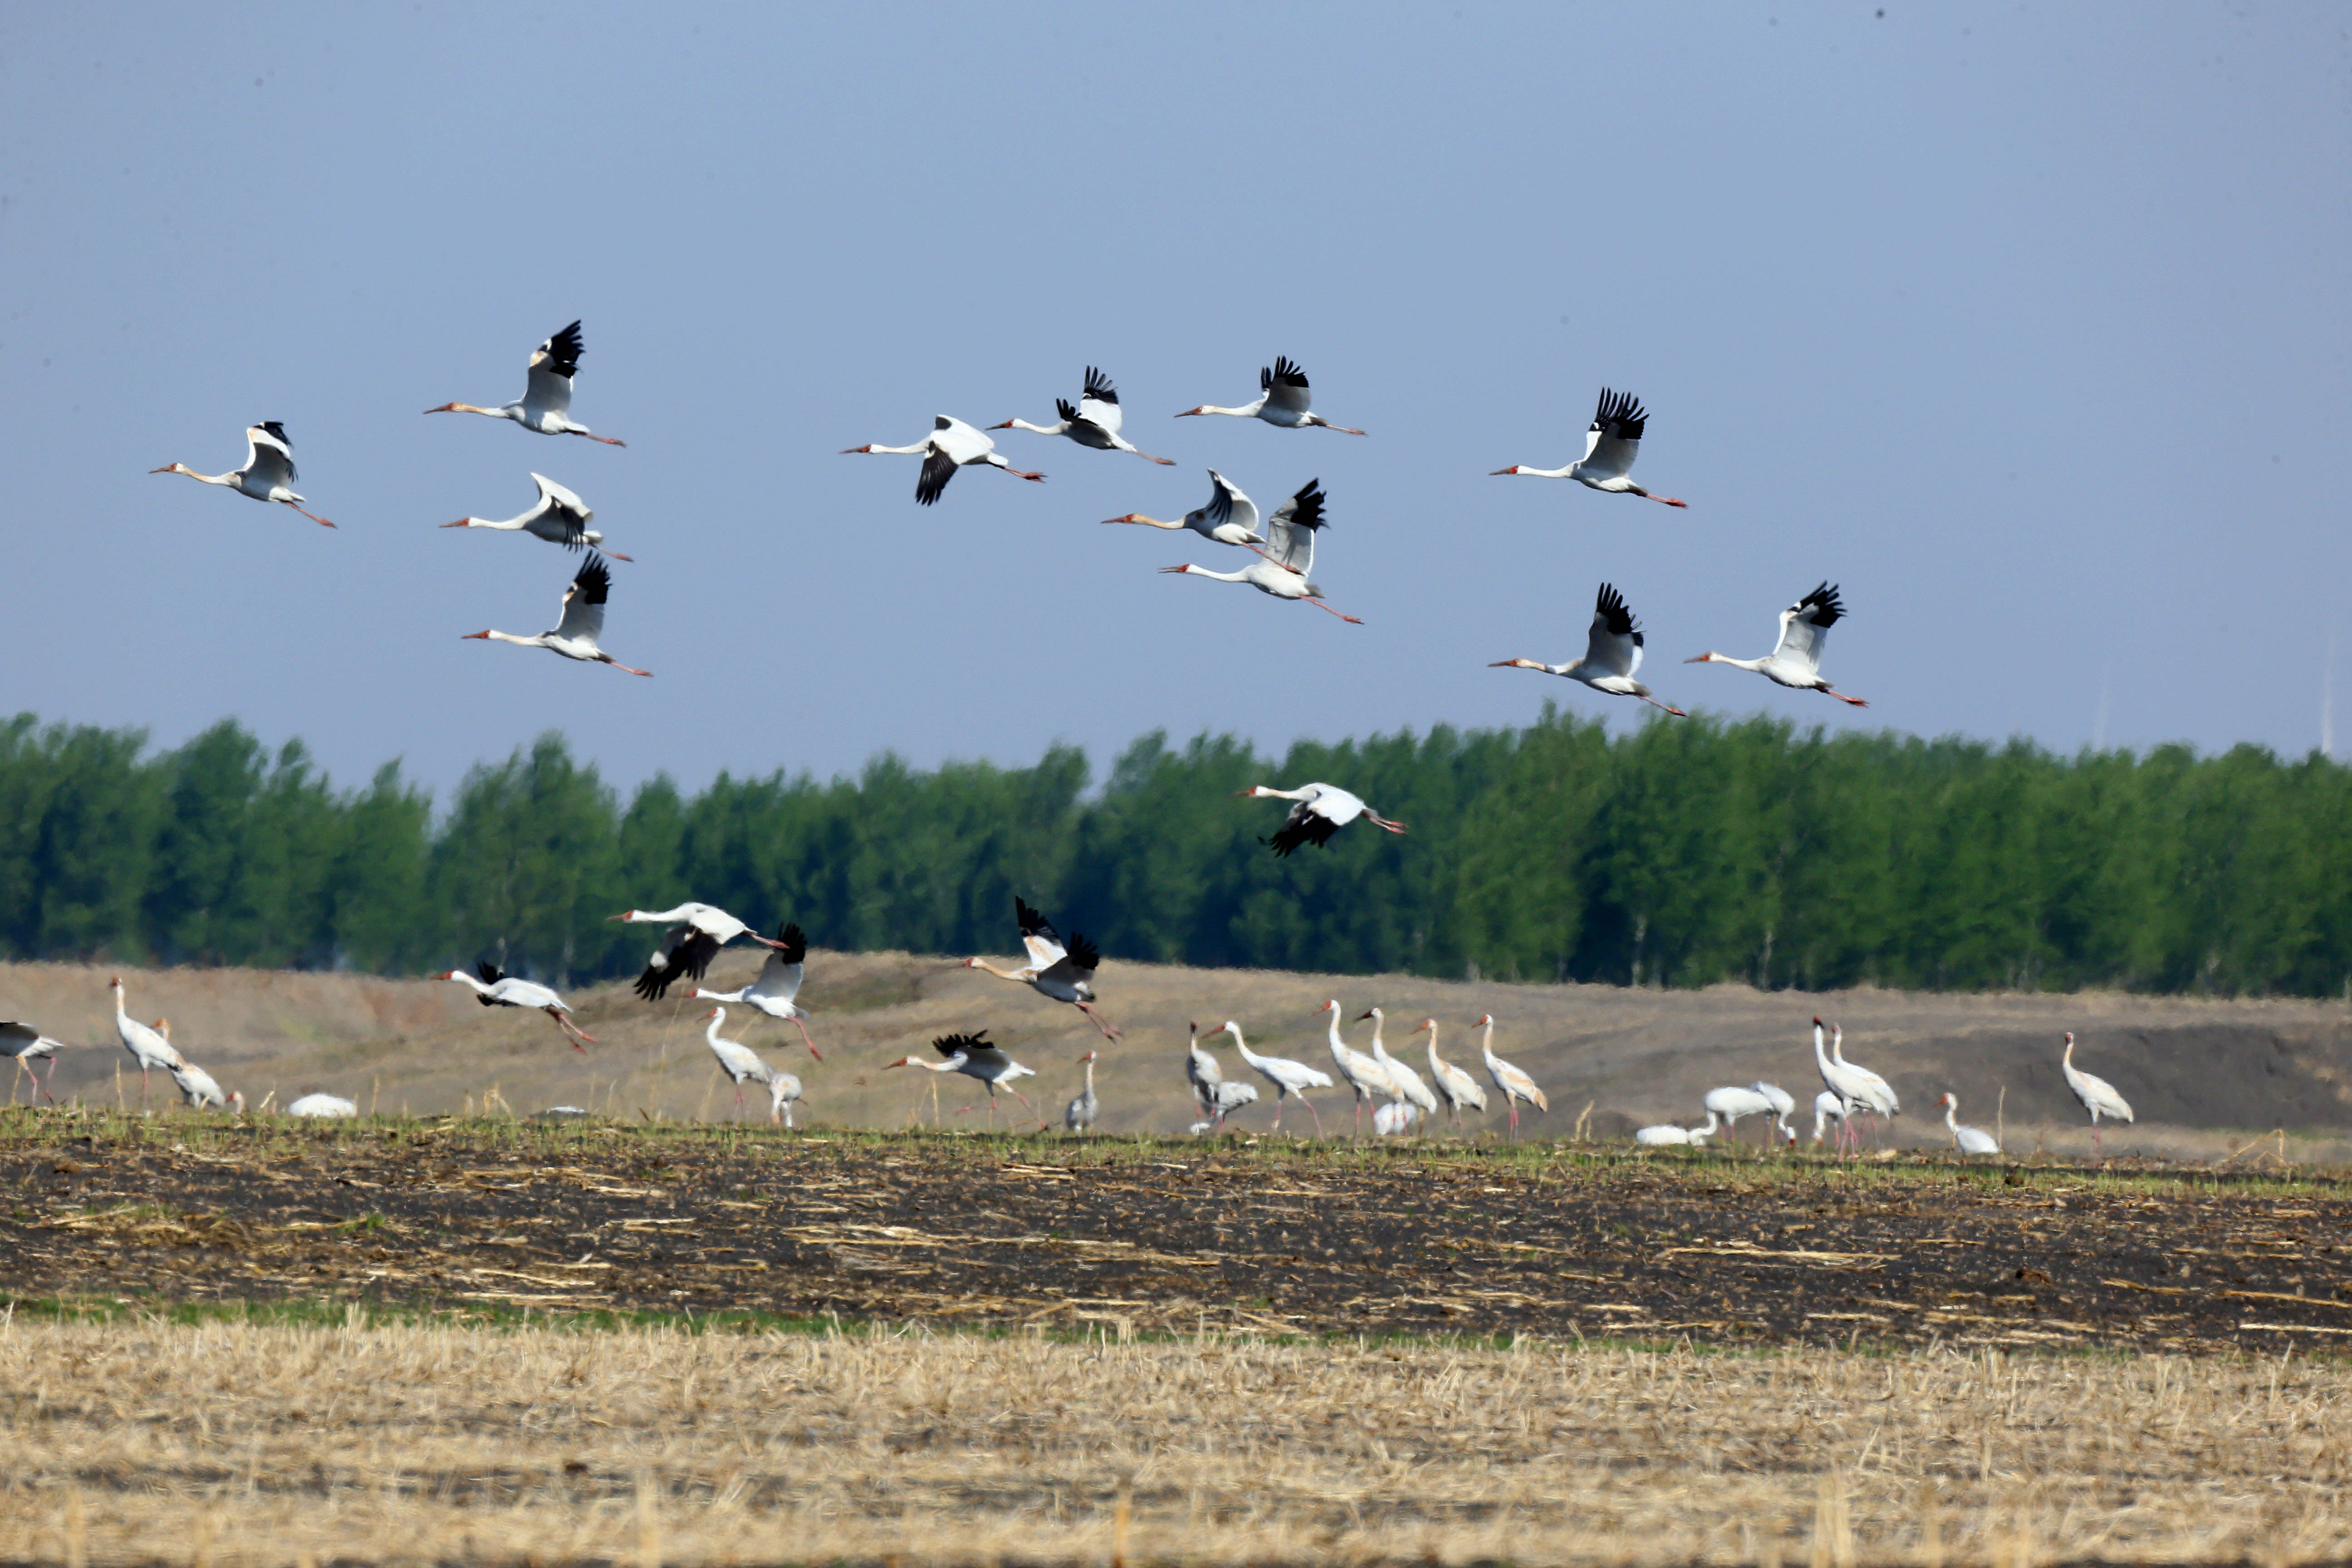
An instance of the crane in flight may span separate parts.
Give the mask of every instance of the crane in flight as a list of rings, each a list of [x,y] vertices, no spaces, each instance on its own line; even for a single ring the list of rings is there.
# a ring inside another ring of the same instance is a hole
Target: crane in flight
[[[1213,491],[1208,503],[1185,514],[1181,521],[1164,521],[1136,511],[1103,521],[1104,524],[1140,524],[1166,530],[1190,530],[1214,542],[1256,549],[1265,543],[1265,537],[1259,531],[1260,515],[1255,502],[1217,470],[1208,469]]]
[[[1754,659],[1742,659],[1708,650],[1684,662],[1719,662],[1759,673],[1775,683],[1790,689],[1816,690],[1855,707],[1868,707],[1866,700],[1834,690],[1818,671],[1827,632],[1844,614],[1838,586],[1824,580],[1818,587],[1780,614],[1780,637],[1772,653]]]
[[[534,507],[512,518],[496,521],[469,516],[439,526],[446,528],[466,528],[529,532],[531,536],[576,552],[587,547],[602,545],[604,536],[601,531],[585,527],[594,514],[575,492],[535,471],[530,475],[538,488],[539,499]],[[630,562],[633,557],[607,549],[603,552],[610,558]]]
[[[988,427],[992,430],[1015,428],[1049,436],[1062,436],[1092,449],[1126,451],[1164,466],[1173,466],[1174,460],[1144,453],[1120,436],[1123,416],[1115,385],[1105,374],[1089,365],[1086,368],[1081,401],[1075,406],[1066,399],[1056,399],[1056,409],[1061,420],[1054,426],[1039,426],[1015,417]]]
[[[447,971],[441,978],[467,985],[477,993],[478,1002],[485,1006],[515,1006],[542,1011],[550,1017],[574,1049],[585,1055],[583,1043],[593,1044],[596,1038],[583,1032],[571,1019],[572,1009],[551,988],[507,974],[500,968],[486,960],[478,962],[478,977],[463,970]]]
[[[599,647],[611,575],[603,557],[592,550],[564,593],[558,627],[528,637],[490,629],[466,635],[460,640],[498,640],[519,646],[542,647],[576,661],[603,663],[635,676],[651,676],[651,671],[623,665]]]
[[[1284,822],[1268,842],[1276,858],[1288,858],[1301,844],[1326,845],[1335,833],[1359,817],[1391,834],[1405,835],[1409,830],[1405,825],[1384,818],[1351,792],[1323,783],[1312,782],[1290,791],[1260,784],[1236,793],[1235,798],[1278,798],[1295,801]]]
[[[901,447],[871,444],[843,449],[843,455],[859,453],[924,456],[914,499],[921,505],[929,506],[939,499],[959,468],[977,464],[992,466],[1032,482],[1044,482],[1045,473],[1019,469],[995,451],[993,441],[981,430],[957,418],[936,415],[933,432],[921,442]]]
[[[762,937],[747,923],[718,907],[688,900],[668,910],[652,911],[632,909],[610,918],[607,923],[650,923],[668,926],[632,988],[645,1001],[659,1000],[680,977],[700,980],[720,948],[740,936],[749,936],[755,942],[781,952],[791,946],[797,928],[789,928],[777,939]],[[738,997],[714,995],[709,999],[729,1001]]]
[[[1035,1076],[1034,1070],[1012,1060],[1002,1049],[986,1040],[986,1030],[941,1036],[931,1043],[941,1060],[935,1062],[910,1056],[886,1065],[886,1069],[905,1067],[921,1068],[938,1073],[960,1073],[982,1082],[989,1089],[992,1131],[994,1124],[997,1089],[1002,1086],[1035,1116],[1035,1107],[1011,1084],[1021,1077]],[[1040,1118],[1041,1131],[1047,1126]]]
[[[796,923],[787,923],[775,939],[755,938],[772,948],[756,979],[734,992],[721,993],[696,987],[692,994],[695,998],[740,1003],[776,1018],[795,1024],[814,1058],[823,1060],[803,1022],[810,1015],[794,1001],[803,980],[806,936]],[[668,973],[668,963],[662,961],[656,996],[677,976]],[[637,983],[640,987],[657,975],[655,965],[651,963]],[[697,945],[708,938],[698,931]]]
[[[1339,612],[1322,600],[1323,590],[1311,581],[1317,532],[1326,525],[1322,514],[1325,499],[1318,479],[1311,479],[1266,519],[1265,546],[1252,546],[1262,558],[1234,573],[1221,573],[1192,563],[1160,568],[1160,573],[1198,574],[1223,582],[1244,583],[1276,598],[1307,602],[1350,624],[1362,625],[1361,619]]]
[[[1077,1006],[1108,1039],[1118,1039],[1120,1032],[1094,1012],[1094,978],[1100,958],[1095,944],[1075,930],[1066,946],[1048,919],[1016,896],[1016,917],[1030,963],[1018,970],[1004,970],[976,955],[964,961],[964,967],[982,970],[998,977],[1028,985],[1048,998]]]
[[[1300,366],[1286,357],[1278,357],[1273,368],[1261,368],[1261,397],[1254,402],[1235,407],[1202,405],[1175,416],[1227,416],[1256,418],[1279,427],[1293,428],[1318,426],[1359,436],[1367,434],[1360,429],[1337,426],[1310,411],[1309,382]]]
[[[604,444],[625,446],[620,439],[597,435],[567,417],[572,396],[572,385],[583,350],[580,321],[576,321],[544,341],[530,358],[526,391],[520,398],[498,407],[485,407],[452,401],[424,412],[464,412],[512,420],[523,427],[540,434],[581,436]]]
[[[1584,458],[1557,469],[1541,469],[1519,464],[1492,472],[1496,475],[1572,479],[1594,490],[1643,497],[1679,509],[1688,505],[1681,500],[1655,495],[1633,482],[1629,476],[1645,428],[1646,413],[1632,394],[1616,394],[1603,387],[1588,435]]]
[[[180,473],[206,484],[230,488],[254,500],[281,503],[330,529],[337,525],[306,510],[300,503],[306,499],[290,489],[299,478],[282,421],[265,421],[247,427],[248,454],[243,467],[220,475],[204,475],[176,461],[149,471]]]
[[[1686,716],[1684,710],[1656,700],[1650,689],[1634,679],[1644,656],[1644,637],[1621,593],[1606,581],[1600,585],[1584,658],[1570,664],[1551,665],[1523,658],[1495,661],[1488,668],[1522,668],[1574,679],[1606,694],[1635,697],[1675,717]]]

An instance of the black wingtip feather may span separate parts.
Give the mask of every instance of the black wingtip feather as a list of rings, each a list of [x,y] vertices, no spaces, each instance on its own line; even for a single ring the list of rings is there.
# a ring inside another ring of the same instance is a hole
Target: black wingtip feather
[[[777,938],[783,945],[778,952],[778,958],[784,963],[796,963],[803,962],[807,946],[805,935],[796,922],[785,924],[777,934]]]
[[[609,567],[601,555],[592,551],[575,576],[573,585],[584,603],[593,605],[606,603],[610,582]]]
[[[1603,617],[1608,630],[1614,636],[1633,635],[1639,647],[1639,635],[1635,628],[1634,618],[1621,593],[1606,582],[1601,584],[1596,601],[1596,614]]]
[[[1326,845],[1337,829],[1337,826],[1326,818],[1312,813],[1306,813],[1286,823],[1268,841],[1276,858],[1286,858],[1302,844]]]
[[[275,420],[257,421],[257,426],[280,443],[287,444],[290,450],[290,442],[286,434],[282,422]]]
[[[549,368],[556,374],[568,378],[576,374],[580,357],[583,351],[581,331],[581,321],[575,321],[551,336],[541,345],[540,352],[546,355]]]
[[[929,506],[938,500],[956,470],[957,464],[943,452],[934,447],[927,451],[919,476],[915,497],[919,504]]]
[[[1262,388],[1270,390],[1273,384],[1277,382],[1302,389],[1307,388],[1309,384],[1302,368],[1296,363],[1285,357],[1278,357],[1271,372],[1262,372]]]
[[[1846,614],[1838,585],[1824,581],[1804,596],[1794,608],[1804,614],[1811,623],[1825,631]]]
[[[1052,923],[1040,910],[1027,904],[1016,894],[1016,919],[1023,937],[1040,936],[1058,942],[1060,937]]]
[[[1108,376],[1094,367],[1089,366],[1086,369],[1084,385],[1085,396],[1114,405],[1118,402],[1115,385]]]
[[[1629,440],[1641,440],[1646,423],[1646,412],[1633,394],[1615,394],[1604,386],[1600,395],[1591,429]]]
[[[935,1038],[932,1042],[933,1048],[943,1058],[951,1058],[960,1053],[971,1054],[996,1048],[986,1040],[986,1029],[965,1033],[959,1033]]]
[[[1291,519],[1293,525],[1313,532],[1327,525],[1328,520],[1322,515],[1327,498],[1319,488],[1319,479],[1311,479],[1294,494]]]
[[[1066,952],[1073,965],[1079,969],[1092,971],[1099,966],[1099,951],[1096,944],[1081,933],[1074,930],[1066,945]]]
[[[1067,423],[1075,423],[1078,417],[1077,408],[1067,400],[1057,398],[1055,404],[1056,410],[1061,419]]]

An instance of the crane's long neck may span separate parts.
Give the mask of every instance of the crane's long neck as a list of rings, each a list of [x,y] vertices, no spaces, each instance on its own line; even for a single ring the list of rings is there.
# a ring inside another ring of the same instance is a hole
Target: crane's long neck
[[[1491,1070],[1498,1067],[1498,1059],[1495,1058],[1491,1048],[1491,1043],[1494,1026],[1490,1017],[1483,1024],[1482,1053]]]
[[[490,640],[504,641],[517,646],[541,647],[548,646],[549,633],[543,633],[526,636],[507,633],[493,629],[481,634]]]
[[[723,1007],[715,1009],[706,1029],[706,1038],[715,1050],[722,1044],[719,1032],[724,1021],[725,1011]]]
[[[984,959],[975,958],[971,961],[971,965],[1003,979],[1026,984],[1034,981],[1034,975],[1028,970],[1010,971],[999,968]]]
[[[1165,530],[1181,530],[1191,526],[1189,517],[1186,521],[1177,521],[1159,520],[1139,513],[1132,513],[1108,521],[1146,525]]]
[[[1245,417],[1255,417],[1260,415],[1266,405],[1268,397],[1264,395],[1248,405],[1237,407],[1228,407],[1214,405],[1202,405],[1191,412],[1199,415],[1225,416]]]
[[[1760,673],[1772,656],[1762,656],[1749,660],[1711,652],[1702,656],[1698,661],[1719,662],[1746,670]]]
[[[1002,427],[1018,429],[1048,436],[1062,436],[1067,434],[1069,427],[1067,422],[1058,422],[1052,426],[1043,426],[1015,418],[1007,421]]]
[[[450,977],[467,984],[479,994],[487,995],[491,994],[492,987],[473,975],[461,971],[453,971]]]
[[[1834,1075],[1824,1045],[1824,1030],[1817,1021],[1813,1032],[1813,1044],[1819,1068],[1823,1077],[1832,1079]]]
[[[1957,1103],[1956,1097],[1947,1096],[1947,1126],[1953,1131],[1956,1140],[1958,1135],[1957,1121]]]
[[[1520,464],[1503,472],[1523,477],[1564,478],[1573,477],[1580,464],[1574,462],[1554,469],[1540,469]]]
[[[898,455],[915,455],[928,453],[930,445],[927,441],[907,446],[889,446],[872,444],[850,450],[866,453]]]
[[[1094,1081],[1095,1061],[1090,1058],[1086,1064],[1085,1089],[1087,1096],[1093,1098],[1095,1091]]]
[[[205,484],[231,488],[239,488],[244,478],[244,470],[234,470],[219,475],[205,475],[176,463],[153,471],[179,473]]]

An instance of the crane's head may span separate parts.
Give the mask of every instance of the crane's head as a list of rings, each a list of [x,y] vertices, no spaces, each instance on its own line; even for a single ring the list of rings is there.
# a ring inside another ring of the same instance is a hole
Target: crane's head
[[[722,1006],[715,1006],[703,1016],[705,1021],[723,1018],[725,1010]]]
[[[1482,1014],[1480,1017],[1472,1024],[1472,1027],[1480,1027],[1492,1026],[1494,1020],[1491,1014]]]
[[[1412,1032],[1433,1031],[1437,1026],[1433,1018],[1425,1018],[1423,1022],[1415,1026]]]
[[[1363,1021],[1369,1019],[1384,1019],[1384,1016],[1381,1008],[1374,1006],[1359,1015],[1355,1021]]]
[[[1077,1059],[1081,1063],[1091,1063],[1098,1059],[1098,1052],[1095,1050],[1089,1050]]]

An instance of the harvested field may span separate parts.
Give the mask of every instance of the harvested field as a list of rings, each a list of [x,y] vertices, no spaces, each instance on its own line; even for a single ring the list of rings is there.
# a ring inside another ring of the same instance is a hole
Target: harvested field
[[[300,1127],[56,1114],[12,1119],[0,1163],[14,1200],[0,1230],[0,1277],[14,1298],[180,1302],[345,1297],[421,1309],[664,1310],[995,1326],[1106,1324],[1117,1331],[1476,1334],[1755,1345],[1797,1343],[2214,1352],[2338,1346],[2352,1336],[2352,1191],[2332,1177],[2289,1181],[2186,1168],[2005,1170],[1906,1156],[1853,1164],[1707,1152],[1652,1158],[1571,1150],[1161,1142],[499,1124]]]
[[[1996,1352],[1905,1352],[1875,1359],[1809,1350],[1756,1356],[1256,1342],[1208,1335],[1167,1341],[957,1335],[507,1331],[407,1324],[368,1328],[355,1310],[348,1327],[16,1322],[0,1331],[0,1427],[9,1449],[0,1556],[10,1562],[249,1564],[418,1563],[1456,1563],[2321,1562],[2352,1552],[2344,1425],[2347,1378],[2335,1363],[2277,1357],[2015,1360]]]

